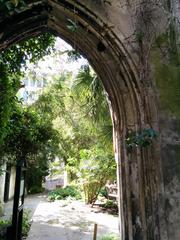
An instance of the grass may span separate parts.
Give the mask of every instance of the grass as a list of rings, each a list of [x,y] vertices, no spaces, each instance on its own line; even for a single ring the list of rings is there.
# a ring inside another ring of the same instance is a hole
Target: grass
[[[99,240],[118,240],[117,236],[116,236],[113,234],[107,234],[99,238],[97,239]]]

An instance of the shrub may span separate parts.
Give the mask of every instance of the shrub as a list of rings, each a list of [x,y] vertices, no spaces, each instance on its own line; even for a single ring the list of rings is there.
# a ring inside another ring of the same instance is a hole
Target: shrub
[[[76,200],[81,198],[81,194],[80,193],[77,189],[77,187],[73,186],[68,186],[64,188],[59,188],[50,192],[48,197],[49,199],[50,200],[55,201],[53,200],[57,200],[68,199],[66,198],[71,197],[75,199],[76,199]]]
[[[103,207],[113,214],[117,214],[118,212],[118,207],[117,203],[112,200],[107,200],[105,204],[103,204]]]
[[[23,216],[22,229],[22,233],[23,237],[26,237],[27,236],[30,229],[31,224],[30,219],[30,210],[24,209],[23,212]],[[0,220],[0,240],[5,240],[6,238],[6,231],[7,227],[11,225],[11,220]]]
[[[106,208],[112,208],[117,207],[117,204],[112,200],[107,200],[105,204],[103,206]]]
[[[30,215],[30,210],[26,209],[23,210],[23,215],[22,230],[22,234],[23,236],[27,236],[31,226]]]
[[[92,180],[90,181],[84,182],[83,185],[83,189],[85,197],[85,202],[88,204],[93,204],[96,200],[98,196],[99,192],[99,188],[100,189],[102,184],[100,184],[102,183],[96,180]]]
[[[80,152],[80,160],[78,176],[83,186],[84,196],[85,194],[85,200],[87,204],[94,204],[97,199],[101,189],[106,183],[108,179],[113,179],[115,175],[116,169],[114,158],[112,155],[97,146],[97,147],[89,149],[82,149]]]

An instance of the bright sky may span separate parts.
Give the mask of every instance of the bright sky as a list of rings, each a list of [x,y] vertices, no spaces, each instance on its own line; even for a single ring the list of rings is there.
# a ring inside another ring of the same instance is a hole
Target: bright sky
[[[58,54],[60,52],[64,52],[72,49],[72,47],[66,43],[66,42],[59,38],[58,37],[55,44],[55,48],[56,50],[53,55],[54,56],[45,56],[43,60],[39,61],[37,65],[31,64],[27,67],[32,71],[35,71],[37,76],[42,76],[42,75],[46,76],[46,75],[50,76],[55,75],[61,73],[65,71],[71,71],[76,75],[81,65],[87,64],[87,60],[86,60],[83,58],[79,59],[78,61],[72,62],[68,62],[68,57],[66,53],[62,55]]]

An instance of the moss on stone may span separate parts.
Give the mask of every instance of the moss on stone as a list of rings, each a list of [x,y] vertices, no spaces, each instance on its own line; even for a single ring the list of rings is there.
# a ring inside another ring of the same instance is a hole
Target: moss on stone
[[[156,85],[159,91],[160,97],[160,101],[162,109],[165,110],[179,118],[180,116],[180,65],[179,56],[180,56],[179,52],[180,52],[176,44],[176,49],[175,46],[175,39],[174,41],[175,36],[173,35],[173,31],[171,30],[172,34],[169,36],[166,34],[159,36],[156,42],[157,46],[152,52],[151,59],[154,66],[155,73],[155,77]],[[162,54],[161,50],[164,50],[163,51],[165,55]]]
[[[168,111],[172,113],[178,117],[180,117],[180,66],[176,66],[169,64],[170,65],[158,63],[156,59],[155,69],[155,73],[156,85],[159,91],[160,95],[160,99],[162,106],[163,109]]]

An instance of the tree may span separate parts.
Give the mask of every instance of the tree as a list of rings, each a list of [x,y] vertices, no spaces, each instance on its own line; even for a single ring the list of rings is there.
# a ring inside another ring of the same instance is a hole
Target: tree
[[[10,129],[10,119],[16,108],[15,104],[19,101],[16,96],[17,91],[22,87],[21,79],[25,72],[27,67],[27,62],[36,62],[44,56],[52,51],[53,51],[53,47],[55,42],[55,38],[49,33],[46,33],[42,35],[28,40],[15,45],[0,53],[0,73],[1,71],[0,80],[0,89],[1,93],[0,98],[0,147],[2,147],[6,137],[9,133]]]
[[[81,69],[75,80],[69,72],[65,74],[55,78],[53,83],[50,87],[46,89],[44,93],[34,105],[37,112],[45,118],[53,120],[54,128],[59,132],[60,142],[59,155],[61,160],[63,160],[69,173],[70,180],[76,180],[80,177],[82,181],[87,198],[87,202],[92,203],[95,201],[102,186],[106,183],[107,179],[115,178],[115,163],[113,155],[112,138],[112,126],[110,116],[108,113],[108,106],[103,88],[96,75],[92,71],[89,66],[86,66]],[[87,160],[90,165],[86,168]]]
[[[35,185],[37,190],[41,188],[42,181],[44,176],[48,175],[48,163],[54,159],[58,152],[59,142],[58,133],[53,127],[51,122],[41,118],[33,109],[29,108],[22,108],[21,104],[17,104],[11,117],[9,125],[10,126],[10,130],[6,136],[5,143],[1,149],[1,155],[6,159],[10,159],[12,164],[16,164],[16,162],[21,160],[26,162],[28,167],[27,176],[27,190],[31,189]]]
[[[46,160],[49,159],[48,154],[54,152],[48,149],[53,147],[53,143],[56,150],[55,152],[64,163],[69,174],[71,180],[76,179],[80,175],[86,182],[88,181],[84,174],[82,174],[81,167],[86,159],[81,156],[83,152],[89,154],[84,154],[95,167],[99,168],[99,174],[101,173],[101,169],[108,172],[108,175],[102,175],[105,177],[100,181],[98,172],[93,176],[97,176],[96,181],[100,183],[94,192],[95,195],[89,201],[94,201],[101,187],[110,175],[108,170],[111,170],[115,177],[114,168],[116,163],[112,161],[113,157],[112,136],[112,126],[107,103],[105,91],[100,80],[89,65],[84,66],[82,66],[76,78],[75,79],[71,73],[65,73],[59,76],[54,76],[53,83],[52,85],[47,87],[39,98],[37,102],[34,103],[26,113],[34,114],[37,121],[34,122],[33,129],[37,130],[27,139],[31,140],[27,145],[33,147],[31,148],[24,147],[30,153],[22,155],[28,156],[29,164],[33,170],[29,174],[30,183],[36,184],[37,180],[33,181],[33,175],[35,172],[36,177],[42,179],[47,172],[48,165]],[[38,140],[37,133],[42,125],[39,125],[39,118],[43,120],[45,124],[43,132],[44,134],[47,130],[47,126],[56,131],[56,138],[52,138],[50,142],[50,146],[48,146],[49,142],[42,142]],[[16,146],[16,150],[19,149],[23,152],[23,145],[27,140],[25,136],[24,135],[23,144]],[[22,129],[23,133],[27,131],[26,136],[28,136],[30,129]],[[8,147],[12,154],[14,146],[14,144],[12,148]],[[112,170],[109,166],[109,161],[112,165]],[[11,125],[12,132],[16,132],[15,131]],[[87,174],[91,174],[91,172],[87,170]],[[31,72],[28,77],[32,77]],[[33,124],[33,120],[29,122]],[[17,154],[14,151],[14,156]],[[35,146],[34,144],[33,140],[35,140]],[[43,152],[41,147],[41,146],[43,146]]]

